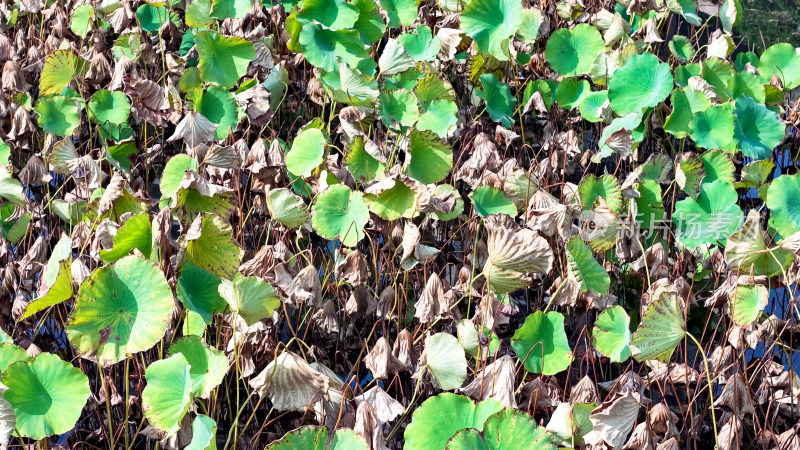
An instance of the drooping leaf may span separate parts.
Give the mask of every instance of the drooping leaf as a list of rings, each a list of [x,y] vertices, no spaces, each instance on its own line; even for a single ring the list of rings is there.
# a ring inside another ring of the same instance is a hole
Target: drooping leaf
[[[224,311],[227,306],[227,302],[219,295],[218,288],[221,282],[219,277],[202,269],[191,262],[186,262],[181,267],[180,275],[177,280],[176,289],[177,296],[187,310],[201,316],[205,323],[210,326],[214,314]]]
[[[215,420],[203,414],[196,416],[192,424],[192,440],[188,446],[183,450],[216,450],[216,439],[217,425]]]
[[[371,211],[383,219],[392,221],[404,217],[411,218],[415,215],[416,209],[416,200],[417,194],[408,186],[404,180],[399,177],[390,182],[391,178],[385,179],[393,184],[392,186],[375,194],[368,193],[364,197]]]
[[[484,99],[486,103],[486,109],[493,121],[500,122],[505,128],[509,128],[514,124],[513,113],[516,100],[511,94],[510,85],[499,81],[494,74],[485,74],[480,76],[480,82],[483,88],[477,91],[478,96]]]
[[[598,178],[590,174],[582,180],[578,188],[578,193],[582,204],[584,208],[591,208],[598,197],[602,197],[610,208],[615,212],[620,212],[622,208],[622,197],[620,184],[614,176],[606,174]]]
[[[113,240],[113,247],[109,250],[101,250],[100,256],[104,263],[110,264],[115,262],[127,255],[132,249],[136,248],[147,258],[149,258],[152,250],[152,229],[149,216],[146,212],[130,217],[119,229]]]
[[[182,262],[191,262],[204,270],[220,277],[231,279],[237,271],[242,256],[244,252],[232,239],[232,227],[228,222],[213,214],[203,213],[195,219],[183,240]]]
[[[749,326],[754,321],[767,305],[769,294],[769,290],[765,287],[761,285],[743,285],[739,284],[729,293],[729,299],[730,305],[729,314],[732,320],[739,326]]]
[[[74,79],[76,75],[84,75],[87,67],[86,61],[79,57],[69,50],[57,50],[48,56],[41,74],[39,87],[41,95],[55,95],[60,94],[65,87]]]
[[[768,248],[760,220],[760,214],[755,210],[751,210],[741,230],[736,231],[728,238],[725,248],[725,256],[729,269],[736,270],[743,274],[752,274],[756,276],[762,276],[771,277],[783,274],[786,269],[790,266],[794,259],[794,255],[780,247]]]
[[[745,156],[760,159],[769,158],[774,148],[780,144],[784,137],[786,127],[780,121],[776,113],[770,110],[764,105],[745,95],[740,95],[735,102],[735,129],[734,138],[739,148]]]
[[[644,314],[638,329],[634,332],[630,345],[633,356],[638,361],[657,360],[665,363],[669,361],[676,346],[684,339],[686,332],[683,313],[680,309],[680,301],[675,293],[662,291],[661,296],[657,298],[649,305]]]
[[[448,333],[436,333],[425,339],[425,348],[426,366],[436,381],[439,387],[444,390],[449,390],[457,388],[461,386],[466,378],[467,362],[464,352],[457,338]]]
[[[445,141],[440,140],[431,133],[420,132],[412,129],[409,134],[408,147],[408,153],[410,157],[407,168],[409,176],[425,184],[433,184],[442,181],[449,173],[452,167],[453,161],[452,151],[450,145]]]
[[[492,291],[497,294],[505,294],[528,286],[532,280],[530,274],[546,274],[552,269],[553,255],[552,250],[546,239],[529,229],[518,229],[510,218],[503,216],[491,216],[485,222],[488,234],[487,245],[487,258],[482,273],[487,280]]]
[[[532,373],[541,373],[545,375],[554,375],[566,369],[572,361],[572,356],[564,326],[564,316],[560,313],[552,311],[545,314],[541,311],[537,311],[527,317],[522,327],[515,332],[511,339],[511,345],[518,357],[523,360],[526,370]]]
[[[485,217],[496,214],[506,214],[512,217],[516,216],[517,212],[513,202],[507,198],[502,190],[489,186],[482,185],[476,188],[471,195],[476,211],[480,216]]]
[[[760,75],[765,82],[769,82],[773,76],[777,76],[781,81],[785,89],[793,89],[800,86],[800,55],[798,55],[794,46],[788,43],[778,43],[770,47],[761,55],[760,62],[758,67]]]
[[[177,353],[167,358],[155,361],[148,366],[145,372],[147,384],[142,394],[142,406],[145,416],[151,425],[171,436],[179,431],[181,422],[191,403],[191,396],[193,384],[187,359],[181,354]]]
[[[302,198],[293,193],[288,189],[283,188],[270,190],[267,194],[267,206],[270,213],[270,217],[291,229],[296,228],[310,220],[310,214],[307,205],[303,202]]]

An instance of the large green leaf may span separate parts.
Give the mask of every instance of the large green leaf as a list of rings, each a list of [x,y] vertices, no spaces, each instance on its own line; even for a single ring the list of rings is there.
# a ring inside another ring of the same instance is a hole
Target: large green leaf
[[[597,318],[592,333],[593,341],[597,349],[604,355],[610,358],[611,362],[622,362],[628,359],[631,354],[629,347],[629,343],[631,339],[630,324],[630,317],[620,305],[616,305],[603,311]]]
[[[354,68],[359,65],[362,59],[367,58],[367,54],[358,32],[354,31],[334,31],[327,29],[316,23],[303,25],[299,37],[299,43],[306,60],[311,64],[325,71],[337,71],[338,60]]]
[[[793,89],[800,86],[800,55],[798,55],[794,46],[788,43],[778,43],[768,48],[761,56],[758,68],[761,76],[765,82],[769,82],[773,76],[777,76],[782,82],[785,89]]]
[[[189,445],[184,448],[184,450],[217,450],[216,437],[217,425],[215,420],[208,416],[200,414],[196,416],[192,424],[192,440]]]
[[[750,326],[767,305],[769,296],[769,291],[765,286],[759,285],[743,285],[739,284],[729,293],[729,314],[732,320],[739,326]]]
[[[456,337],[451,334],[442,332],[434,334],[426,338],[425,343],[426,368],[429,370],[439,387],[444,390],[449,390],[461,387],[466,378],[467,370],[467,362],[464,351]]]
[[[203,342],[199,336],[186,336],[176,341],[170,348],[170,355],[182,354],[190,366],[190,375],[192,382],[192,394],[201,398],[208,398],[211,393],[222,381],[229,368],[229,363],[224,353],[209,346]]]
[[[581,292],[590,292],[603,295],[607,293],[610,285],[610,279],[608,274],[604,268],[600,265],[594,257],[589,247],[581,240],[580,236],[573,236],[569,241],[567,245],[567,259],[569,270],[569,276],[580,284],[581,288]]]
[[[450,393],[443,393],[426,400],[414,411],[411,422],[406,428],[404,434],[405,448],[409,450],[417,450],[440,449],[444,448],[451,437],[460,430],[468,428],[482,430],[484,423],[489,416],[500,411],[503,407],[497,400],[490,398],[476,404],[467,397]]]
[[[735,168],[731,160],[731,155],[726,152],[718,150],[713,150],[702,153],[699,158],[702,162],[703,166],[703,182],[707,184],[717,180],[721,180],[729,184],[733,184]]]
[[[610,209],[618,213],[621,211],[623,204],[622,200],[621,187],[617,179],[613,175],[607,174],[598,178],[593,175],[589,175],[583,179],[578,187],[578,192],[582,206],[589,209],[593,207],[597,198],[602,197]]]
[[[359,16],[359,9],[351,3],[347,3],[341,0],[305,0],[302,4],[302,9],[297,15],[298,21],[305,23],[315,21],[333,30],[349,29],[353,27]]]
[[[537,311],[527,317],[522,327],[515,332],[511,339],[511,345],[520,360],[524,361],[525,369],[532,373],[541,373],[545,375],[554,375],[568,368],[572,360],[572,356],[564,326],[564,317],[561,313],[552,311],[545,314],[541,311]]]
[[[482,185],[477,187],[471,195],[476,212],[483,217],[487,217],[496,214],[506,214],[512,217],[517,216],[517,211],[513,202],[507,198],[503,191],[494,187]]]
[[[411,157],[408,163],[407,168],[409,176],[425,184],[432,184],[442,181],[449,173],[453,164],[453,156],[451,147],[448,143],[437,138],[433,133],[427,132],[422,132],[412,129],[409,134],[407,154]]]
[[[23,188],[20,182],[12,177],[5,167],[0,165],[0,199],[4,199],[16,206],[25,206],[25,196],[23,192]]]
[[[76,7],[72,14],[70,24],[70,29],[77,35],[82,38],[85,38],[88,33],[92,28],[93,23],[95,19],[95,10],[93,6],[89,4],[84,4]]]
[[[201,31],[194,34],[195,44],[199,57],[198,67],[203,81],[217,84],[227,89],[232,89],[247,72],[247,67],[254,57],[255,53],[253,44],[241,37],[227,37],[213,31]]]
[[[142,406],[145,416],[153,427],[166,433],[167,436],[172,436],[180,430],[181,421],[189,409],[193,384],[187,359],[179,353],[150,364],[145,371],[145,376],[147,384],[142,394]]]
[[[138,249],[145,257],[149,258],[152,250],[152,229],[148,213],[141,213],[130,217],[119,229],[117,233],[113,238],[113,247],[109,250],[101,250],[100,257],[104,263],[109,264],[115,262],[128,254],[134,248]]]
[[[333,185],[316,197],[312,209],[312,226],[319,235],[327,239],[340,239],[345,246],[353,247],[364,238],[364,227],[369,220],[369,211],[363,199],[363,193],[356,191],[351,191],[347,186],[339,185]]]
[[[504,61],[508,59],[508,39],[514,35],[522,22],[523,14],[522,0],[471,0],[464,9],[460,16],[461,26],[465,34],[475,41],[478,51],[488,53],[499,60]]]
[[[216,215],[204,213],[196,218],[190,230],[185,237],[182,262],[191,262],[204,270],[221,277],[231,279],[237,272],[241,258],[244,252],[232,239],[232,228],[230,224]]]
[[[405,126],[412,126],[419,118],[418,102],[413,93],[403,89],[399,89],[389,92],[381,92],[380,96],[379,113],[381,118],[386,126],[393,129],[397,129],[398,125]]]
[[[325,149],[327,141],[321,130],[314,128],[308,128],[297,135],[292,144],[292,146],[285,158],[287,168],[292,174],[306,177],[310,177],[313,170],[323,162]]]
[[[510,128],[514,122],[513,115],[516,102],[516,98],[511,95],[511,91],[509,85],[498,80],[492,73],[479,76],[482,89],[477,91],[477,95],[485,100],[486,105],[486,109],[493,121],[500,122],[505,128]]]
[[[107,266],[97,270],[81,284],[76,299],[75,306],[67,324],[67,337],[81,356],[94,359],[103,365],[113,364],[122,360],[129,354],[149,349],[161,339],[167,328],[173,311],[173,294],[164,276],[151,262],[136,256],[128,256],[116,262],[115,266]]]
[[[800,231],[800,174],[783,175],[775,179],[770,186],[767,192],[767,206],[770,212],[769,224],[779,232],[783,237],[787,237],[799,231]]]
[[[751,274],[770,277],[780,275],[790,266],[794,259],[793,254],[779,247],[773,248],[768,248],[761,224],[760,214],[755,210],[751,210],[741,230],[734,233],[728,238],[725,249],[725,255],[729,268],[738,270],[741,274]]]
[[[633,112],[639,112],[645,108],[654,107],[666,99],[669,95],[673,88],[673,78],[668,64],[659,62],[658,58],[654,55],[649,53],[635,55],[622,67],[616,70],[612,76],[609,85],[609,96],[610,106],[616,114],[623,115]]]
[[[675,293],[662,291],[661,296],[657,298],[648,307],[637,330],[633,334],[630,345],[634,358],[640,362],[654,359],[665,363],[669,361],[675,348],[684,338],[686,334],[685,323],[683,313],[680,308],[680,301]]]
[[[777,114],[747,95],[741,95],[735,102],[735,118],[736,116],[734,139],[744,155],[757,159],[769,158],[773,149],[779,145],[784,138],[786,127],[779,119]]]
[[[65,87],[74,79],[76,75],[84,75],[86,68],[86,61],[79,57],[69,50],[57,50],[47,57],[44,67],[41,72],[39,83],[40,95],[49,95],[60,94]]]
[[[310,220],[310,214],[307,206],[301,198],[285,188],[273,189],[268,192],[266,197],[267,201],[267,206],[270,213],[270,218],[279,222],[288,228],[292,229],[296,228]]]
[[[254,276],[238,278],[235,282],[223,278],[218,288],[220,296],[227,302],[232,311],[236,312],[249,326],[263,319],[271,316],[273,311],[280,306],[282,302],[270,284]]]
[[[695,142],[698,147],[709,149],[724,149],[729,147],[733,143],[735,127],[735,119],[732,111],[729,105],[716,105],[694,114],[689,122],[689,135]]]
[[[364,197],[371,211],[383,219],[392,221],[403,217],[412,218],[416,212],[416,199],[417,195],[415,191],[411,189],[404,180],[398,177],[394,179],[393,186],[376,194],[367,193]],[[387,179],[381,183],[384,183],[392,179]]]
[[[562,76],[572,76],[590,73],[593,64],[605,47],[602,37],[595,27],[587,24],[578,24],[572,30],[564,28],[556,30],[549,38],[545,51],[545,55],[551,67]]]
[[[171,198],[175,196],[184,177],[186,170],[198,170],[198,163],[196,159],[186,154],[178,154],[168,160],[164,167],[160,181],[160,189],[163,197],[167,198]]]
[[[474,428],[463,429],[456,432],[446,445],[445,450],[475,450],[479,449],[494,450],[520,450],[524,449],[555,450],[550,433],[546,431],[544,427],[539,427],[533,417],[523,412],[507,407],[488,418],[484,424],[482,433]]]
[[[204,92],[200,96],[196,103],[196,109],[200,114],[211,122],[218,125],[214,135],[214,139],[221,140],[226,138],[236,127],[240,119],[241,110],[233,94],[224,88],[217,86],[211,86]]]
[[[329,430],[325,427],[317,427],[307,426],[286,433],[283,437],[267,446],[265,450],[369,450],[370,448],[361,436],[357,434],[351,429],[347,429],[343,428],[337,429],[333,436],[329,436]]]
[[[416,0],[380,0],[380,4],[386,13],[388,20],[388,26],[391,28],[396,28],[401,25],[408,26],[413,23],[417,16],[417,4]]]
[[[101,90],[93,94],[87,105],[88,116],[94,121],[99,124],[103,124],[108,123],[118,125],[122,124],[126,122],[130,113],[131,104],[128,98],[123,92],[119,91],[111,92],[107,90]]]
[[[228,18],[236,18],[240,19],[245,17],[247,13],[253,9],[253,0],[213,0],[211,16],[220,20]]]
[[[176,289],[177,297],[188,311],[200,315],[206,324],[210,326],[214,314],[224,311],[228,303],[219,295],[218,288],[221,282],[219,277],[202,269],[191,262],[186,262],[181,267],[180,275],[177,280]]]
[[[364,183],[374,180],[380,174],[384,172],[385,168],[385,164],[381,163],[366,150],[364,137],[356,136],[350,143],[347,148],[348,152],[345,159],[347,168],[351,173],[356,181]]]
[[[38,115],[38,122],[45,132],[53,134],[57,136],[67,136],[71,135],[81,122],[78,108],[73,100],[69,98],[61,96],[56,96],[48,98],[40,98],[36,105],[35,109]]]
[[[2,396],[13,408],[16,419],[16,429],[19,434],[37,440],[53,435],[60,435],[73,429],[80,416],[90,394],[88,378],[77,368],[62,360],[55,354],[41,353],[32,361],[21,361],[10,365],[0,377],[0,382],[9,389]]]
[[[673,220],[676,224],[676,232],[681,243],[687,247],[694,248],[704,244],[724,243],[727,238],[742,225],[743,213],[737,204],[738,196],[732,185],[720,180],[709,183],[702,183],[700,194],[696,200],[690,197],[676,203]]]

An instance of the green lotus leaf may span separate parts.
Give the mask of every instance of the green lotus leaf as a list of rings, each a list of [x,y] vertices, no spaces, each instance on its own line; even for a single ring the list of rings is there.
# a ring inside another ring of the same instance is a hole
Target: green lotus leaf
[[[87,105],[88,116],[94,121],[99,124],[109,123],[119,125],[126,122],[130,113],[131,104],[128,98],[123,92],[119,91],[111,92],[107,90],[101,90],[93,94]]]
[[[782,175],[776,178],[771,184],[767,192],[767,203],[770,213],[769,225],[777,230],[780,235],[784,237],[790,236],[800,230],[800,174]]]
[[[203,213],[194,220],[189,231],[181,240],[182,246],[182,262],[191,262],[204,270],[220,277],[231,279],[237,272],[241,258],[244,252],[232,239],[232,227],[228,222],[213,214]]]
[[[149,32],[157,32],[167,21],[171,21],[177,26],[181,26],[180,20],[177,14],[173,11],[168,11],[165,6],[155,6],[144,2],[136,11],[136,17],[142,30]]]
[[[380,4],[386,13],[388,20],[388,26],[391,28],[398,28],[400,25],[407,26],[411,25],[417,17],[417,4],[415,0],[380,0]]]
[[[778,43],[768,48],[761,56],[758,67],[760,75],[765,82],[769,82],[772,77],[777,76],[782,82],[784,89],[790,90],[800,86],[800,55],[798,55],[794,46],[788,43]]]
[[[488,339],[488,344],[484,345],[480,344],[479,332],[474,323],[468,319],[462,319],[457,325],[457,337],[461,346],[467,354],[475,358],[480,358],[484,360],[488,357],[494,356],[500,345],[500,340],[495,332],[487,328],[477,325],[481,329],[480,333]]]
[[[603,311],[597,318],[592,333],[593,341],[596,348],[613,362],[622,362],[627,360],[631,355],[629,344],[631,339],[630,324],[630,318],[621,306],[616,305]]]
[[[541,27],[544,23],[544,13],[538,8],[526,8],[523,10],[522,21],[517,31],[517,35],[523,42],[532,43],[538,40]]]
[[[769,290],[765,287],[761,285],[741,285],[736,285],[729,295],[729,316],[737,325],[745,327],[750,326],[767,305],[769,296]]]
[[[579,111],[582,117],[586,120],[593,123],[605,121],[610,115],[608,96],[608,91],[603,90],[601,91],[589,92],[580,100]]]
[[[133,140],[129,140],[116,145],[109,145],[105,156],[107,161],[116,169],[124,172],[129,175],[131,168],[136,161],[138,154],[138,149]]]
[[[97,359],[99,364],[108,365],[121,361],[129,354],[149,349],[161,339],[169,324],[173,309],[172,292],[163,275],[151,262],[136,256],[128,256],[116,262],[115,266],[106,266],[97,270],[81,284],[76,298],[75,307],[70,316],[67,325],[67,337],[81,356]]]
[[[764,103],[766,100],[766,96],[765,89],[758,76],[752,73],[744,71],[736,74],[728,80],[727,89],[726,93],[729,98],[737,99],[742,95],[747,95],[759,103]]]
[[[757,159],[769,158],[774,148],[778,146],[784,138],[786,127],[780,120],[777,114],[749,96],[743,94],[735,100],[735,117],[736,117],[734,138],[739,148],[745,156]]]
[[[701,69],[701,65],[698,63],[689,63],[675,67],[675,84],[679,87],[684,87],[688,86],[688,80],[692,77],[700,75]]]
[[[464,33],[475,41],[478,51],[484,53],[488,53],[500,61],[506,61],[508,53],[508,41],[517,31],[522,22],[523,14],[522,2],[518,0],[471,0],[466,6],[460,16],[461,26]]]
[[[533,417],[523,412],[507,407],[491,416],[485,421],[482,432],[472,428],[459,430],[449,440],[445,448],[447,450],[473,450],[477,449],[496,450],[519,450],[526,449],[553,450],[557,449],[552,442],[552,436],[543,427],[539,427]]]
[[[436,100],[431,102],[427,109],[420,117],[416,127],[419,131],[432,131],[441,138],[446,138],[456,126],[458,120],[457,116],[458,108],[455,102],[448,100]]]
[[[152,250],[152,229],[149,214],[145,213],[141,213],[130,217],[119,229],[117,233],[113,238],[113,247],[109,250],[101,250],[100,255],[101,260],[108,265],[128,255],[131,250],[135,248],[139,250],[146,258],[149,258]]]
[[[383,219],[391,221],[399,219],[401,217],[412,218],[416,212],[416,198],[417,194],[399,178],[395,178],[393,186],[384,190],[378,194],[366,194],[364,197],[371,211]]]
[[[39,84],[40,96],[60,94],[65,87],[78,75],[83,76],[88,68],[88,64],[84,59],[77,56],[70,50],[57,50],[48,56],[41,72]]]
[[[291,148],[285,157],[287,170],[296,175],[306,177],[310,177],[313,170],[323,163],[327,141],[322,131],[316,128],[308,128],[297,135],[294,140]]]
[[[449,101],[454,102],[456,98],[451,84],[434,73],[418,81],[417,85],[414,88],[414,93],[417,97],[420,108],[424,111],[429,110],[434,103],[442,101]]]
[[[495,75],[491,74],[485,74],[480,76],[481,90],[477,90],[477,95],[485,101],[486,105],[486,109],[493,121],[501,123],[504,127],[509,128],[513,125],[514,121],[513,116],[516,100],[511,94],[510,86],[498,80]]]
[[[426,367],[431,373],[439,387],[444,390],[451,390],[461,387],[466,378],[467,370],[467,362],[464,351],[456,337],[451,334],[442,332],[431,335],[425,339],[425,343]]]
[[[703,79],[713,86],[717,95],[723,99],[727,98],[727,85],[730,79],[734,76],[735,72],[732,66],[728,61],[712,56],[701,62],[701,75]]]
[[[547,60],[551,67],[562,76],[575,76],[589,73],[594,62],[605,47],[602,37],[595,27],[587,24],[578,24],[572,30],[564,28],[560,29],[551,34],[546,46],[545,55]]]
[[[649,53],[645,53],[641,55],[634,55],[625,65],[614,72],[609,84],[609,96],[610,106],[616,114],[623,115],[633,112],[639,112],[646,108],[655,107],[668,97],[673,88],[673,78],[668,64],[659,62],[658,58],[654,55]]]
[[[576,78],[565,78],[557,85],[555,93],[556,99],[559,105],[568,110],[578,107],[582,102],[585,96],[591,93],[591,87],[589,81]]]
[[[701,192],[697,199],[687,198],[676,203],[672,221],[676,223],[676,232],[681,243],[690,248],[695,248],[703,244],[713,244],[718,242],[724,244],[725,240],[729,236],[741,226],[744,214],[737,204],[738,196],[732,185],[721,180],[717,180],[709,183],[705,181],[701,186]]]
[[[369,220],[369,211],[363,199],[363,193],[356,191],[351,191],[347,186],[339,185],[333,185],[316,197],[312,210],[312,225],[315,231],[322,237],[328,239],[340,239],[345,246],[353,247],[365,237],[364,227]]]
[[[414,67],[403,72],[385,78],[384,90],[388,92],[400,89],[408,91],[414,91],[419,81],[425,77],[425,73],[420,69]]]
[[[241,110],[237,103],[233,94],[222,87],[218,86],[211,86],[204,92],[200,96],[195,104],[197,112],[207,119],[211,122],[218,125],[214,135],[214,139],[221,140],[226,138],[232,130],[236,128],[239,122]]]
[[[56,278],[50,282],[46,282],[47,290],[43,295],[33,300],[26,304],[25,309],[19,320],[25,319],[43,310],[67,300],[73,296],[73,288],[71,266],[71,259],[68,258],[62,261],[56,261],[53,265],[54,269],[50,269],[49,262],[47,269],[50,273],[56,272]],[[41,288],[39,293],[42,294]]]
[[[245,17],[247,13],[253,9],[253,2],[250,0],[213,0],[212,5],[212,17],[222,20],[229,18],[235,18],[240,19]]]
[[[210,416],[202,415],[197,415],[192,423],[192,439],[188,446],[185,447],[184,450],[216,450],[216,438],[217,426],[215,421]]]
[[[16,431],[21,435],[37,440],[53,435],[60,435],[73,429],[90,394],[88,378],[78,369],[54,354],[42,353],[31,361],[22,361],[10,364],[0,378],[0,382],[9,389],[2,396],[13,408],[16,419]]]
[[[686,137],[689,133],[689,124],[694,114],[706,110],[712,106],[711,101],[702,93],[689,87],[673,90],[671,100],[673,111],[667,118],[664,127],[665,131],[680,139]]]
[[[456,198],[454,210],[448,213],[432,212],[430,215],[440,221],[447,221],[452,220],[458,217],[463,213],[464,207],[464,201],[460,194],[452,185],[444,184],[439,184],[434,189],[433,194],[437,196],[451,194]]]
[[[8,173],[4,166],[0,166],[0,198],[5,199],[13,205],[20,206],[25,206],[25,197],[23,192],[23,188],[20,182],[12,177],[10,173]]]
[[[214,18],[211,16],[212,0],[194,0],[186,9],[184,19],[187,26],[194,28],[206,28],[214,22]]]
[[[178,154],[169,159],[164,167],[160,183],[160,188],[163,198],[173,198],[179,190],[179,186],[184,177],[186,170],[198,170],[198,162],[191,156],[184,154]]]
[[[597,86],[607,86],[610,79],[619,67],[624,66],[625,60],[619,50],[603,50],[593,63],[589,75],[593,83]]]
[[[412,126],[419,118],[418,104],[415,96],[409,91],[403,89],[399,89],[391,92],[381,92],[380,97],[379,113],[381,118],[388,128],[396,129],[399,125],[404,126]]]
[[[752,274],[756,276],[763,276],[770,277],[783,274],[795,259],[793,254],[779,247],[774,248],[768,248],[760,220],[760,214],[755,210],[751,210],[741,229],[732,234],[728,239],[725,249],[725,256],[729,269],[736,270],[743,274]]]
[[[20,214],[16,214],[16,206],[11,203],[5,203],[0,209],[0,231],[2,231],[2,235],[6,240],[12,244],[16,244],[27,234],[28,228],[31,222],[32,218],[31,214],[27,211]]]
[[[213,315],[225,310],[227,306],[227,302],[219,295],[218,288],[221,282],[219,277],[202,269],[196,265],[190,262],[186,262],[181,267],[180,275],[177,280],[176,289],[177,296],[187,310],[197,314],[202,317],[203,321],[208,325],[212,324]]]
[[[234,282],[223,278],[218,288],[220,296],[225,299],[232,311],[236,312],[250,326],[265,318],[271,317],[273,311],[280,306],[282,302],[270,284],[254,276],[240,278]]]
[[[207,82],[217,84],[226,89],[231,89],[237,84],[240,78],[246,75],[249,64],[255,56],[255,52],[253,44],[241,37],[227,37],[213,31],[198,31],[194,37],[199,58],[198,68],[202,79]]]
[[[191,404],[191,397],[193,384],[190,372],[190,367],[185,356],[179,353],[164,359],[158,360],[150,364],[145,371],[146,386],[142,393],[142,406],[145,416],[151,425],[161,431],[165,432],[167,436],[172,436],[180,430],[180,425]]]
[[[386,29],[386,25],[378,9],[378,4],[371,0],[354,0],[350,3],[357,8],[359,12],[358,21],[353,25],[353,29],[358,30],[360,37],[365,45],[370,45],[380,41],[384,34]]]
[[[379,94],[377,82],[374,77],[363,74],[357,70],[352,70],[345,64],[339,64],[338,68],[338,72],[330,72],[325,74],[322,79],[324,81],[333,88],[333,98],[338,101],[347,104],[359,106],[367,106],[371,107],[377,99]]]
[[[265,450],[369,450],[370,448],[361,436],[357,434],[351,429],[339,428],[329,440],[329,432],[327,427],[319,427],[307,426],[286,433],[282,438],[268,445]]]
[[[700,112],[694,113],[689,123],[689,135],[695,142],[698,147],[709,149],[719,149],[729,147],[733,142],[735,126],[735,119],[730,107],[723,105],[717,105]]]
[[[378,61],[378,65],[380,69],[380,74],[388,76],[398,74],[416,66],[416,62],[401,44],[396,39],[388,39]]]
[[[569,241],[567,245],[567,260],[569,272],[569,277],[579,283],[581,287],[581,292],[590,292],[603,295],[607,293],[610,285],[610,279],[608,274],[604,268],[600,265],[594,257],[589,247],[581,240],[580,236],[573,236]]]
[[[270,213],[270,218],[279,222],[288,228],[292,229],[296,228],[310,220],[310,214],[307,206],[300,197],[291,192],[291,190],[284,188],[270,190],[267,195],[267,206]]]
[[[469,397],[448,393],[443,393],[426,399],[413,413],[411,422],[404,431],[405,447],[409,450],[443,449],[449,440],[459,430],[473,428],[481,431],[487,418],[503,409],[503,407],[497,400],[490,398],[476,404]]]
[[[302,8],[297,15],[297,20],[303,23],[315,21],[332,30],[351,29],[359,18],[359,10],[355,5],[339,0],[305,0],[302,4]]]
[[[629,139],[633,141],[633,148],[644,139],[642,114],[638,112],[634,112],[621,117],[615,118],[611,123],[604,127],[599,142],[600,151],[593,156],[592,161],[598,163],[604,158],[616,153],[626,155],[631,153],[630,143],[619,145],[616,143],[614,138],[618,136],[617,132],[624,134],[623,130],[630,131]]]
[[[681,35],[676,35],[669,43],[670,52],[679,60],[684,63],[691,61],[695,55],[695,50],[689,38]]]
[[[633,334],[630,346],[633,355],[636,361],[658,360],[664,363],[668,363],[675,348],[684,338],[686,334],[684,317],[680,307],[680,301],[676,294],[662,291],[661,295],[652,302],[647,308],[637,330]]]
[[[0,375],[12,364],[21,361],[26,362],[32,359],[25,350],[18,346],[12,343],[4,343],[0,344]]]
[[[348,146],[348,152],[345,160],[347,169],[351,172],[356,181],[363,182],[368,182],[374,180],[378,175],[383,173],[385,169],[385,165],[376,159],[366,151],[364,137],[358,136],[352,140]]]
[[[706,183],[710,183],[716,180],[721,180],[732,185],[734,182],[734,174],[735,168],[731,160],[730,154],[719,150],[714,150],[703,153],[699,158],[703,163],[705,176],[703,180]]]
[[[208,398],[211,393],[223,380],[229,368],[229,362],[224,353],[205,344],[199,336],[186,336],[176,341],[170,348],[170,355],[182,354],[190,366],[190,375],[192,382],[192,394],[200,398]]]
[[[57,136],[70,136],[81,123],[79,111],[74,101],[66,97],[60,96],[46,98],[40,98],[37,103],[35,109],[38,115],[38,122],[45,132],[53,134]]]
[[[515,332],[511,339],[511,345],[520,360],[523,360],[525,369],[532,373],[541,373],[548,376],[554,375],[567,369],[572,361],[572,356],[564,326],[564,317],[561,313],[552,311],[545,314],[541,311],[537,311],[527,317],[522,327]]]
[[[572,405],[569,403],[559,403],[555,410],[552,414],[546,428],[552,435],[557,444],[568,446],[575,444],[579,444],[584,442],[584,436],[593,430],[593,425],[590,419],[591,413],[596,407],[595,403],[579,403]]]
[[[358,67],[362,59],[368,58],[359,34],[355,31],[334,31],[327,29],[316,23],[304,24],[299,36],[299,44],[306,59],[309,63],[325,71],[336,71],[340,61],[354,68]],[[367,70],[362,70],[364,74],[369,74]]]
[[[435,60],[439,52],[441,43],[439,38],[432,35],[431,29],[427,26],[421,26],[416,28],[414,34],[409,33],[405,33],[398,36],[397,40],[407,51],[412,58],[417,62],[426,61],[431,62]]]
[[[409,176],[425,184],[434,184],[444,179],[449,173],[453,164],[453,160],[452,149],[448,143],[437,138],[433,133],[427,132],[422,132],[412,129],[409,134],[408,147],[407,151],[410,158],[407,162],[407,169]]]
[[[95,19],[95,11],[92,5],[84,4],[76,7],[72,14],[70,24],[70,28],[78,37],[85,38],[88,33],[92,28],[93,23]]]
[[[592,175],[589,175],[583,179],[578,187],[578,192],[581,203],[584,208],[591,208],[598,197],[603,197],[607,204],[615,213],[619,213],[622,209],[623,204],[620,184],[613,175],[606,174],[598,178]]]
[[[741,171],[741,181],[735,183],[735,188],[759,188],[763,186],[769,176],[774,172],[775,164],[772,160],[768,159],[754,161],[745,165]]]
[[[489,186],[479,186],[472,192],[471,197],[476,211],[480,216],[485,217],[496,214],[506,214],[512,217],[517,216],[517,211],[513,202],[507,198],[502,190]]]

